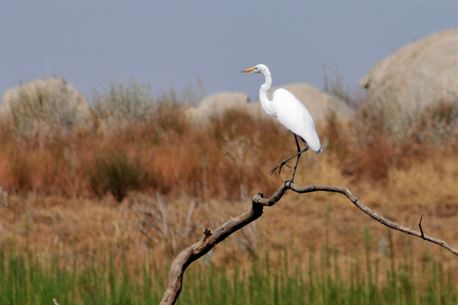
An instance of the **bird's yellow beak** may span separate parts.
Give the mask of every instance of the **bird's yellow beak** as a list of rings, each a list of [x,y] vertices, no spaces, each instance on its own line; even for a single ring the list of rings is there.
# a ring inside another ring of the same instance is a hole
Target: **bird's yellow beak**
[[[249,67],[241,71],[243,73],[252,73],[256,71],[256,66],[251,66],[253,67]]]

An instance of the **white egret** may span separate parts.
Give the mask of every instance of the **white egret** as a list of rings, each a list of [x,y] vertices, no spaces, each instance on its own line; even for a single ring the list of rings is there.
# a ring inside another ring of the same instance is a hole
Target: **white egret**
[[[272,95],[272,101],[268,97],[268,92],[272,84],[271,74],[269,68],[263,64],[259,64],[245,69],[244,68],[243,73],[262,73],[265,78],[265,82],[261,86],[259,92],[259,97],[262,108],[268,115],[274,117],[284,126],[293,133],[297,149],[297,153],[283,160],[275,167],[271,171],[271,175],[278,169],[280,173],[283,166],[287,165],[288,161],[296,157],[296,163],[293,170],[292,177],[293,182],[301,154],[309,149],[317,153],[322,151],[320,141],[315,129],[315,125],[312,116],[304,105],[291,93],[285,89],[281,88],[274,91]],[[301,149],[298,138],[304,142],[305,148]]]

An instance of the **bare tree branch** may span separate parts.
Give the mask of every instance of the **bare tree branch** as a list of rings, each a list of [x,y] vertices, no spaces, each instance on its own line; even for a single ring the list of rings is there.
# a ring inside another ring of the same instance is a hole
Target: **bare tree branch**
[[[203,235],[199,241],[181,251],[172,263],[169,275],[169,280],[167,288],[164,293],[163,298],[160,304],[163,305],[175,304],[176,301],[181,291],[184,272],[190,264],[210,251],[217,244],[222,241],[230,235],[261,216],[263,211],[263,205],[260,204],[253,201],[251,210],[239,216],[229,220],[214,231],[207,229],[204,230]]]
[[[401,225],[382,216],[366,206],[346,188],[333,186],[321,186],[317,185],[299,186],[294,185],[291,181],[286,181],[270,198],[264,198],[262,194],[258,194],[253,197],[251,209],[247,212],[237,217],[232,218],[213,231],[205,228],[203,235],[199,241],[181,251],[172,263],[169,275],[169,282],[160,305],[173,305],[178,298],[182,288],[183,276],[186,269],[190,264],[207,253],[215,246],[233,233],[262,216],[264,206],[270,207],[279,202],[287,190],[291,190],[297,193],[328,192],[339,193],[348,198],[356,207],[375,220],[390,228],[425,240],[438,245],[448,250],[458,257],[458,249],[456,249],[444,241],[430,236],[423,233],[421,226],[421,219],[419,225],[421,232],[416,231]]]
[[[451,245],[444,241],[425,234],[424,235],[423,230],[421,227],[421,220],[419,225],[421,230],[421,232],[416,231],[401,225],[382,216],[376,212],[371,209],[367,207],[355,196],[346,188],[342,187],[328,186],[317,186],[313,185],[301,187],[295,186],[294,184],[286,182],[284,187],[292,190],[298,193],[307,193],[321,191],[328,192],[332,192],[339,193],[347,197],[356,207],[375,220],[386,226],[390,228],[425,240],[438,245],[446,249],[451,252],[458,257],[458,249],[452,247]]]

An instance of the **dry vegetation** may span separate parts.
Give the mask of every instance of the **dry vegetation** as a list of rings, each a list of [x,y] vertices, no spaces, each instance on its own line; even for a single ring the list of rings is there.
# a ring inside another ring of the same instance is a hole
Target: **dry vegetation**
[[[208,226],[212,227],[245,209],[252,195],[258,192],[269,193],[279,185],[286,176],[270,176],[266,173],[278,160],[294,151],[293,137],[266,116],[256,117],[241,111],[231,111],[220,117],[211,118],[206,125],[196,124],[186,117],[186,107],[170,95],[155,100],[138,86],[113,86],[109,93],[95,98],[90,125],[69,129],[57,128],[43,132],[38,128],[28,137],[17,134],[7,120],[0,121],[0,184],[4,198],[0,202],[0,241],[35,250],[44,254],[59,251],[86,259],[111,249],[133,266],[141,267],[141,258],[153,254],[158,258],[169,258]],[[331,113],[326,121],[319,124],[318,129],[325,151],[319,156],[309,153],[301,162],[296,183],[332,184],[347,186],[369,205],[388,217],[407,225],[416,226],[422,213],[425,231],[448,241],[456,246],[458,242],[458,193],[456,189],[458,178],[458,105],[442,102],[423,112],[418,120],[411,125],[402,139],[390,135],[384,123],[385,113],[378,113],[372,106],[362,104],[352,122],[340,122]],[[359,213],[344,201],[331,195],[319,194],[300,196],[290,194],[282,204],[244,232],[218,248],[210,259],[217,261],[243,261],[244,257],[257,255],[267,248],[278,249],[288,248],[292,257],[301,258],[310,249],[318,251],[326,244],[342,251],[349,259],[362,248],[361,237],[365,228],[374,232],[374,247],[380,246],[380,256],[384,253],[383,243],[389,243],[391,251],[404,251],[406,247],[450,258],[433,247],[396,234],[389,242],[385,229]]]

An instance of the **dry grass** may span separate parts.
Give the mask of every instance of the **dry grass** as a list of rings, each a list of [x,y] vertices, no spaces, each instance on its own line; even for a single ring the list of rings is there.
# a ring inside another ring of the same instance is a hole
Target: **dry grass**
[[[0,154],[1,163],[0,184],[12,193],[64,194],[70,197],[81,195],[104,195],[100,192],[123,193],[112,189],[120,187],[115,185],[102,186],[106,181],[118,184],[115,175],[122,174],[135,180],[136,189],[141,189],[153,193],[157,191],[167,194],[171,192],[189,194],[190,196],[228,198],[234,195],[228,190],[243,187],[250,191],[258,186],[269,184],[269,178],[263,178],[267,168],[262,168],[261,164],[273,164],[275,155],[281,152],[283,156],[289,151],[285,148],[293,143],[273,139],[282,139],[283,132],[269,121],[253,118],[244,113],[232,113],[220,119],[213,120],[207,129],[194,126],[186,120],[182,107],[174,104],[161,104],[148,122],[132,122],[124,129],[108,133],[97,130],[79,130],[69,134],[54,136],[38,143],[33,139],[26,141],[10,136],[5,137]],[[124,194],[117,199],[123,200]]]
[[[103,254],[113,250],[117,260],[126,259],[133,270],[141,270],[143,260],[153,255],[156,261],[164,263],[185,245],[197,240],[205,227],[214,227],[249,208],[249,200],[236,200],[196,199],[185,195],[178,198],[174,195],[160,197],[133,192],[128,199],[116,206],[110,196],[99,199],[66,198],[59,196],[9,196],[9,207],[1,207],[0,233],[3,242],[8,242],[20,249],[28,248],[47,257],[56,251],[85,260],[106,258]],[[306,252],[319,253],[325,245],[338,250],[342,256],[349,259],[364,252],[363,232],[370,229],[373,239],[370,246],[377,249],[388,241],[387,229],[364,215],[344,199],[336,195],[322,193],[305,195],[288,194],[279,206],[267,210],[256,226],[236,235],[214,250],[208,259],[218,263],[233,261],[243,262],[248,257],[264,253],[266,249],[287,249],[292,258],[301,259],[307,264]],[[366,204],[390,218],[408,226],[417,227],[419,216],[423,215],[423,227],[428,234],[439,236],[456,245],[458,241],[458,232],[455,228],[458,221],[458,195],[454,187],[458,170],[458,164],[453,157],[447,157],[439,173],[434,162],[417,164],[408,170],[396,169],[390,171],[386,184],[375,184],[367,182],[352,186],[349,178],[344,176],[329,162],[322,162],[301,172],[297,182],[304,183],[334,184],[350,186]],[[433,245],[393,232],[392,241],[395,253],[401,259],[404,253],[412,251],[418,260],[424,255],[434,255],[443,258],[444,263],[451,268],[458,268],[454,259],[446,252]],[[151,219],[145,211],[150,211],[161,216],[156,220]],[[145,226],[145,222],[155,222],[155,226]],[[379,254],[383,257],[385,250],[379,248]],[[164,207],[157,208],[161,199]],[[424,177],[438,178],[430,181]],[[191,216],[187,215],[193,205]],[[305,163],[313,162],[311,157]],[[257,191],[266,191],[265,187]]]
[[[233,199],[240,198],[238,190],[251,193],[262,187],[272,190],[277,179],[266,175],[266,171],[280,159],[295,150],[291,136],[275,122],[263,116],[257,117],[243,111],[229,111],[222,116],[211,118],[208,125],[196,124],[186,116],[186,108],[171,95],[154,101],[147,89],[134,83],[130,86],[112,85],[108,93],[97,97],[93,110],[94,115],[91,125],[85,128],[57,129],[48,135],[39,134],[26,138],[16,134],[7,121],[0,121],[0,161],[0,185],[11,193],[21,194],[31,192],[42,194],[58,194],[70,197],[79,196],[102,196],[111,192],[120,202],[126,195],[129,189],[142,190],[149,193],[159,193],[181,195],[186,194],[192,197]],[[318,127],[326,155],[332,155],[338,170],[356,181],[368,179],[375,181],[386,181],[391,168],[409,168],[414,161],[430,159],[445,153],[453,153],[457,148],[458,109],[456,105],[440,102],[437,107],[426,110],[416,125],[401,142],[395,137],[391,137],[384,129],[384,114],[369,105],[362,106],[353,122],[339,122],[334,114]],[[316,162],[322,162],[323,158],[317,158]]]
[[[204,227],[212,227],[248,208],[249,198],[258,191],[269,195],[288,175],[287,170],[280,176],[269,176],[266,172],[279,160],[294,151],[293,137],[268,118],[252,116],[242,111],[231,111],[220,117],[211,119],[208,125],[195,124],[185,116],[185,107],[169,97],[164,97],[138,120],[139,111],[125,118],[117,112],[106,110],[108,98],[104,98],[104,115],[94,116],[92,127],[26,139],[17,136],[5,121],[0,123],[0,186],[9,193],[8,205],[0,207],[0,241],[33,249],[40,253],[49,254],[56,250],[86,259],[113,248],[137,268],[141,268],[142,257],[168,258],[182,246],[197,239]],[[457,117],[454,105],[440,104],[437,109],[427,109],[418,123],[401,142],[383,131],[381,117],[374,116],[370,108],[362,107],[354,122],[340,122],[332,115],[318,127],[325,151],[319,156],[309,153],[302,158],[297,183],[335,184],[350,187],[366,204],[391,218],[415,228],[422,213],[425,231],[458,246],[458,193],[455,188],[458,175]],[[326,242],[350,257],[363,250],[361,237],[365,227],[373,231],[375,247],[388,237],[385,228],[366,217],[341,198],[327,194],[296,195],[290,194],[280,205],[268,210],[259,223],[215,250],[212,259],[216,261],[241,260],[247,255],[252,256],[267,248],[293,248],[291,255],[301,257],[310,249],[319,250]],[[410,246],[416,251],[434,253],[448,259],[448,255],[429,245],[394,233],[393,240],[398,252]],[[124,88],[124,99],[116,100],[129,109],[129,95],[140,108],[138,96]],[[185,225],[192,201],[196,205],[192,215],[192,226]],[[162,210],[160,218],[149,218],[144,212],[145,208],[156,212]],[[173,244],[156,233],[165,222],[169,227],[161,234],[174,240]],[[161,194],[165,207],[158,210],[156,194]],[[189,234],[178,233],[184,227],[189,227]],[[117,93],[113,89],[109,97],[113,100]],[[164,221],[164,215],[175,221]],[[158,223],[146,226],[145,221]],[[119,124],[111,129],[109,124]]]

